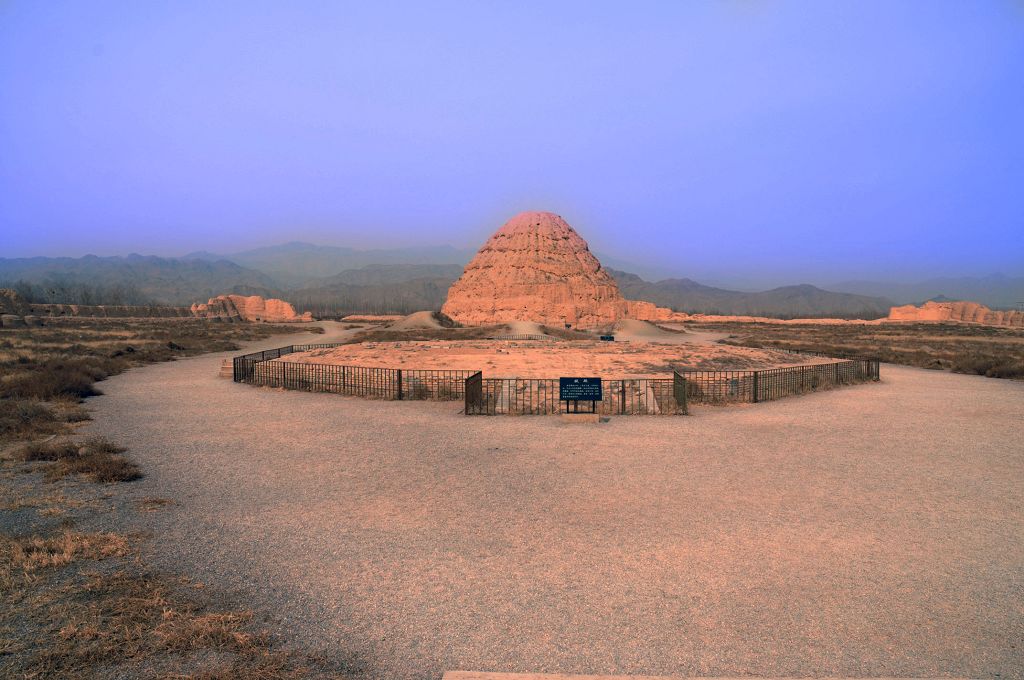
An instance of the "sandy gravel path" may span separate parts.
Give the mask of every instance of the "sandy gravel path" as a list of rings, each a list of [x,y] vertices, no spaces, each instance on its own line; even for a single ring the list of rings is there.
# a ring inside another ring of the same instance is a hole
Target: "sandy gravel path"
[[[126,443],[148,476],[131,487],[124,512],[106,521],[151,532],[150,550],[157,563],[237,594],[314,648],[351,656],[377,677],[439,677],[444,669],[695,675],[1020,677],[1024,671],[1024,383],[884,366],[884,382],[758,405],[699,409],[693,417],[620,417],[598,427],[563,424],[558,417],[463,417],[456,403],[369,402],[355,398],[252,388],[215,377],[222,354],[136,369],[102,383],[106,395],[89,401],[96,420],[88,429]],[[176,504],[153,514],[129,511],[128,504],[143,497],[172,497]]]

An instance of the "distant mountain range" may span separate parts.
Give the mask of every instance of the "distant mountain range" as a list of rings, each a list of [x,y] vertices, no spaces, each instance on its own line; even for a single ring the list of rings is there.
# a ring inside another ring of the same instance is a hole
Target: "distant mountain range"
[[[105,303],[112,304],[184,304],[224,293],[264,294],[276,288],[275,280],[263,273],[228,261],[181,260],[133,254],[128,256],[100,257],[90,255],[79,258],[49,258],[43,257],[8,259],[0,258],[0,283],[11,285],[20,282],[34,285],[38,290],[30,294],[32,298],[44,297],[39,302],[49,301],[85,304]]]
[[[982,277],[937,278],[911,284],[890,283],[869,281],[847,281],[828,286],[833,290],[871,296],[886,296],[898,304],[919,304],[924,301],[941,297],[952,300],[964,300],[978,302],[992,308],[1012,309],[1024,302],[1024,277],[1011,277],[999,274]]]
[[[374,264],[355,269],[345,270],[332,276],[316,279],[303,286],[302,290],[327,288],[341,286],[373,286],[400,283],[420,279],[440,279],[452,282],[462,275],[463,266],[455,264]]]
[[[609,269],[627,299],[643,300],[680,311],[695,313],[781,317],[786,318],[809,317],[858,318],[871,319],[886,316],[892,304],[886,298],[831,292],[809,285],[787,286],[761,292],[741,292],[706,286],[688,279],[667,279],[652,283],[630,273]]]
[[[218,255],[206,252],[191,253],[178,259],[208,261],[227,260],[243,267],[259,271],[269,276],[282,288],[301,288],[320,278],[331,277],[347,270],[357,269],[371,265],[413,265],[417,264],[430,265],[443,264],[464,265],[475,255],[474,251],[461,250],[448,245],[413,248],[359,250],[345,247],[319,246],[303,242],[290,242],[284,244],[244,251],[227,255]]]
[[[324,315],[349,312],[401,313],[441,307],[447,291],[473,253],[449,246],[368,250],[320,246],[295,242],[226,255],[198,251],[176,259],[150,256],[55,258],[0,259],[0,287],[17,284],[21,293],[36,301],[124,304],[190,304],[222,293],[255,294],[285,298],[301,309]],[[609,269],[628,299],[644,300],[684,312],[789,317],[816,317],[875,318],[886,315],[892,304],[918,303],[941,296],[976,301],[994,308],[1011,308],[1024,299],[1024,279],[996,275],[982,278],[937,279],[911,285],[859,281],[843,282],[826,290],[810,285],[787,286],[761,292],[744,292],[709,286],[681,277],[652,282],[623,270]]]

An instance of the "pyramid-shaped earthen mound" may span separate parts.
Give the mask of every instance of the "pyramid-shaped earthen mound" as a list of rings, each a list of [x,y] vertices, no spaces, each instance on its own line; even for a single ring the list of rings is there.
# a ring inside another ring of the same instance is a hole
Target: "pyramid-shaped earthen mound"
[[[593,328],[613,322],[625,314],[626,303],[615,282],[589,250],[587,243],[559,216],[548,212],[524,212],[513,217],[486,242],[451,288],[442,312],[458,322],[469,325],[530,321],[551,325],[571,324],[575,328]]]

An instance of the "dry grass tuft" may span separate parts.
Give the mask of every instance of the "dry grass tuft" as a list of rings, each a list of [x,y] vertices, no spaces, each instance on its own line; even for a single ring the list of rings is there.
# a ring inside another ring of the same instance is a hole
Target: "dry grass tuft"
[[[218,680],[295,680],[308,677],[310,672],[309,668],[302,666],[295,666],[293,660],[285,654],[266,652],[256,659],[249,659],[243,663],[235,662],[216,669],[210,670],[187,676],[181,676],[182,680]]]
[[[126,448],[116,444],[101,436],[92,436],[85,440],[83,444],[84,448],[94,453],[118,454],[125,452]]]
[[[99,483],[108,483],[133,481],[141,478],[142,474],[139,467],[121,456],[102,452],[90,452],[74,457],[60,459],[45,471],[45,476],[48,481],[54,481],[75,474],[84,475],[92,481]]]
[[[20,459],[27,462],[48,461],[56,461],[65,458],[76,457],[79,453],[80,446],[72,441],[66,440],[61,441],[51,441],[40,443],[31,443],[22,448],[20,455]]]
[[[162,615],[162,621],[153,631],[159,645],[166,650],[180,651],[199,648],[211,648],[238,651],[249,651],[257,647],[265,647],[268,643],[266,636],[253,634],[244,630],[253,617],[251,612],[197,614],[190,612],[178,612],[172,609],[165,609]]]
[[[124,538],[112,533],[83,533],[67,530],[55,536],[47,537],[34,536],[22,538],[12,538],[0,536],[0,549],[3,555],[3,560],[9,568],[29,572],[41,569],[65,566],[76,559],[101,559],[128,554],[128,543]]]
[[[43,461],[53,463],[45,469],[45,478],[49,481],[54,481],[73,474],[81,474],[98,483],[105,483],[131,481],[141,478],[141,471],[137,466],[120,455],[125,449],[101,437],[92,437],[81,443],[65,440],[30,444],[22,448],[19,458],[27,462]]]
[[[138,506],[140,510],[147,512],[152,512],[173,504],[173,500],[167,498],[153,497],[149,497],[138,501]]]
[[[72,423],[88,421],[92,419],[88,411],[74,400],[65,398],[63,399],[57,399],[52,402],[56,415],[67,423]]]
[[[60,587],[39,579],[23,579],[9,592],[19,611],[0,611],[0,653],[7,654],[11,662],[6,668],[15,677],[59,677],[63,678],[128,677],[277,679],[309,677],[311,671],[294,655],[273,650],[268,636],[252,628],[252,613],[212,611],[185,596],[172,578],[139,570],[133,563],[105,573],[89,572],[83,559],[121,558],[120,543],[116,553],[111,549],[76,553],[68,560],[52,565],[66,569],[66,575],[76,576]],[[1,634],[12,630],[21,630],[18,640]],[[32,542],[47,543],[47,539],[35,537]]]
[[[39,434],[56,432],[62,429],[55,413],[44,404],[36,400],[28,399],[7,399],[0,401],[0,440],[9,438],[22,437],[28,434]]]

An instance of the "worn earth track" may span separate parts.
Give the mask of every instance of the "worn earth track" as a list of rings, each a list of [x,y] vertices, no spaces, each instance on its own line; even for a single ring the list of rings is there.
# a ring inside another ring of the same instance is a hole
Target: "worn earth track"
[[[601,425],[568,425],[553,417],[465,418],[456,403],[390,402],[253,388],[216,377],[222,354],[131,370],[100,385],[107,395],[88,401],[96,419],[87,429],[125,444],[147,474],[126,496],[123,511],[100,520],[113,527],[150,531],[147,551],[157,564],[227,590],[277,621],[293,644],[356,658],[370,676],[438,678],[444,669],[691,675],[1020,677],[1024,666],[1024,449],[1021,429],[1024,383],[884,366],[882,382],[758,405],[698,409],[693,417],[620,417]],[[176,503],[159,512],[138,514],[130,507],[144,497],[171,497]],[[252,349],[287,344],[273,339]]]

